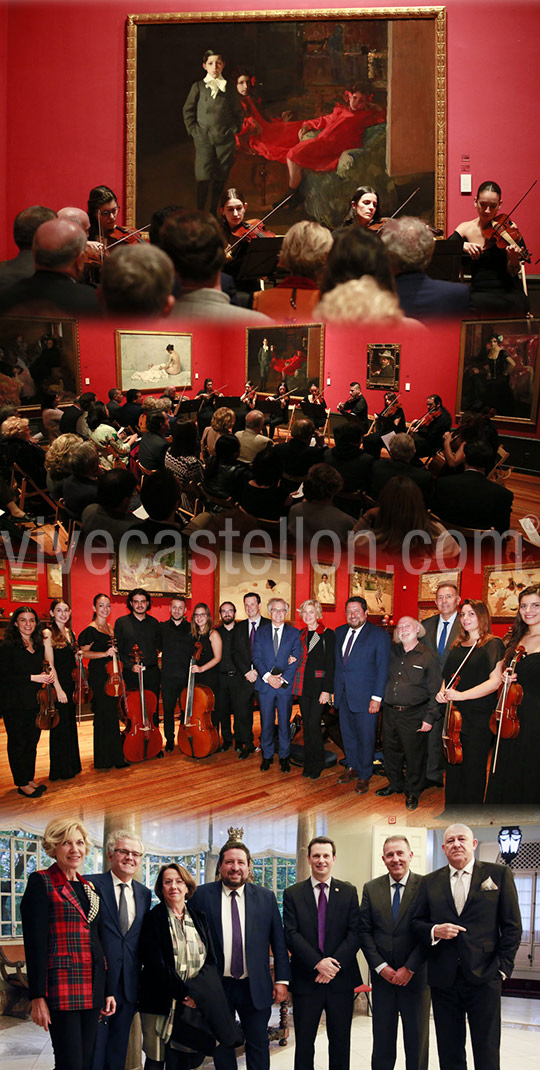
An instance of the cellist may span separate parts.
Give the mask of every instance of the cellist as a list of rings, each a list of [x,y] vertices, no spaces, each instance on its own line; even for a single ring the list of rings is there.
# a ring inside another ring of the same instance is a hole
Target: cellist
[[[133,665],[133,646],[139,647],[145,669],[144,686],[158,697],[160,685],[160,672],[158,662],[158,653],[161,648],[160,633],[160,625],[157,619],[149,615],[151,604],[151,597],[144,588],[136,588],[127,595],[126,603],[129,613],[115,621],[114,633],[118,644],[118,652],[124,668],[124,679],[128,692],[138,690],[139,684],[140,666]]]

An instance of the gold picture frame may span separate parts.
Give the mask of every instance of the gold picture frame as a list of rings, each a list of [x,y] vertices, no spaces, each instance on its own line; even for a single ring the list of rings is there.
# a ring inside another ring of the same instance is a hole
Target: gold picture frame
[[[231,601],[236,607],[236,620],[245,620],[243,598],[247,593],[259,594],[262,615],[268,617],[268,601],[272,598],[283,598],[289,605],[288,622],[294,622],[296,609],[295,602],[295,560],[290,557],[222,551],[219,556],[214,593],[214,620],[219,621],[219,606],[225,601]]]
[[[392,617],[394,606],[394,575],[382,570],[375,570],[354,565],[349,575],[349,597],[359,596],[364,597],[367,603],[367,612],[372,617]]]
[[[139,330],[115,330],[117,385],[120,390],[135,388],[147,393],[154,390],[162,392],[166,387],[191,388],[193,376],[193,337],[191,333],[177,331],[173,329],[169,332],[158,332]],[[167,362],[173,358],[173,354],[168,354],[167,347],[171,344],[174,348],[174,355],[179,359],[175,362],[181,370],[177,373],[165,370]]]
[[[186,598],[191,597],[191,559],[189,550],[178,538],[171,542],[151,543],[134,537],[122,540],[113,557],[112,572],[112,595],[125,595],[137,587],[143,587],[153,597],[172,597],[180,594]]]

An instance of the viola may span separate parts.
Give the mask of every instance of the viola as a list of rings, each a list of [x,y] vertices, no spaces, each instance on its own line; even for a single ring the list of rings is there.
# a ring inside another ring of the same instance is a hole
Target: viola
[[[442,745],[445,758],[448,764],[453,765],[463,764],[463,752],[460,735],[462,726],[462,714],[454,705],[451,699],[446,705],[442,733]],[[453,686],[457,687],[460,677],[458,675],[453,682]]]
[[[194,654],[191,660],[187,686],[181,694],[181,707],[184,712],[184,720],[178,727],[177,742],[182,753],[193,758],[203,758],[216,752],[219,746],[219,736],[216,728],[212,723],[211,715],[214,707],[214,692],[205,685],[195,685],[195,678],[197,674],[192,671],[194,665],[199,661],[203,645],[196,641]]]
[[[436,417],[440,415],[440,409],[428,409],[426,413],[420,418],[412,422],[409,428],[408,434],[417,432],[421,427],[425,427],[430,425]]]
[[[76,704],[78,712],[78,721],[81,722],[82,707],[83,703],[91,701],[93,696],[89,683],[88,677],[83,662],[83,654],[75,642],[74,648],[76,663],[75,667],[72,672],[72,678],[75,684],[73,695],[73,702]]]
[[[523,689],[517,681],[511,681],[511,677],[515,672],[517,665],[526,652],[524,645],[518,645],[511,661],[505,671],[503,681],[499,689],[497,705],[495,711],[491,716],[489,725],[492,733],[497,736],[492,770],[495,774],[497,762],[500,739],[514,739],[519,735],[520,727],[518,715],[518,709],[523,697]]]
[[[163,749],[163,741],[159,727],[152,721],[157,708],[157,697],[153,692],[144,689],[144,675],[145,667],[142,661],[140,648],[134,644],[133,649],[134,664],[140,666],[138,691],[126,693],[128,726],[124,737],[123,750],[126,760],[130,762],[140,762],[158,756]]]
[[[512,221],[507,213],[501,212],[485,225],[481,229],[487,246],[491,246],[495,245],[499,248],[506,249],[513,246],[518,246],[520,253],[520,259],[522,263],[531,263],[531,257],[529,252],[526,247],[523,237],[516,224]]]
[[[42,731],[50,730],[56,727],[59,722],[59,714],[55,702],[55,695],[53,683],[42,685],[37,694],[39,705],[39,710],[36,719],[36,726]],[[52,670],[47,660],[43,660],[43,672],[50,674]]]
[[[106,667],[107,679],[104,688],[106,694],[117,699],[120,719],[125,723],[127,719],[127,696],[123,672],[123,667],[117,652],[117,643],[116,638],[111,638],[111,644],[113,648],[113,653],[111,661],[107,661]]]

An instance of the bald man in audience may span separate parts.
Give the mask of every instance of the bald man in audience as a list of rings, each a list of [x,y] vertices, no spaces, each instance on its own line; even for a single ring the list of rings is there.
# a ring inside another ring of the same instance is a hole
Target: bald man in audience
[[[271,440],[262,433],[264,422],[264,414],[256,409],[246,415],[245,430],[236,432],[236,437],[240,443],[240,449],[239,460],[247,463],[251,463],[256,455],[271,444]]]
[[[43,316],[65,314],[78,316],[99,314],[99,307],[95,290],[80,281],[84,273],[87,238],[80,225],[66,219],[53,218],[41,224],[34,235],[32,248],[35,271],[31,277],[20,281],[2,294],[0,298],[0,312]]]

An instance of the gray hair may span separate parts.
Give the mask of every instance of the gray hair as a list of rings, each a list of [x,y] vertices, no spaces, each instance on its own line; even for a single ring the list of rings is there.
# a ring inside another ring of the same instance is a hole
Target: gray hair
[[[302,615],[306,607],[311,606],[313,607],[317,615],[317,619],[321,618],[323,614],[322,607],[319,601],[315,599],[305,599],[298,608],[298,613]]]
[[[414,439],[407,433],[403,432],[395,435],[389,446],[389,452],[392,459],[408,463],[414,457],[416,450]]]
[[[113,852],[118,842],[123,839],[130,839],[136,842],[140,845],[140,850],[144,855],[144,845],[140,839],[129,830],[120,828],[111,831],[107,837],[106,844],[106,852],[109,857]]]
[[[432,258],[435,245],[435,241],[432,232],[424,221],[418,218],[405,216],[398,219],[389,219],[382,229],[381,238],[389,254],[393,271],[397,274],[418,271],[425,271]]]
[[[289,604],[284,598],[278,597],[273,597],[268,601],[267,605],[269,612],[275,603],[280,602],[284,604],[286,608],[286,612],[288,613],[290,608]]]

